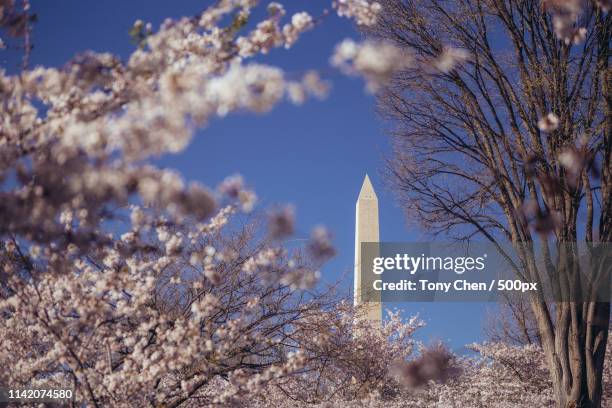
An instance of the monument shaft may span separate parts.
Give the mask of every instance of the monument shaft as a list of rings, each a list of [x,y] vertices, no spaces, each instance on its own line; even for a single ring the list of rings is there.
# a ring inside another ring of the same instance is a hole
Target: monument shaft
[[[363,306],[365,314],[368,320],[381,324],[382,316],[382,304],[380,301],[380,292],[373,293],[373,288],[365,287],[362,285],[364,272],[366,266],[361,264],[361,242],[379,242],[379,228],[378,199],[369,178],[366,174],[356,205],[355,250],[354,294],[354,304]],[[362,295],[366,289],[369,291],[367,299],[375,301],[362,302]]]

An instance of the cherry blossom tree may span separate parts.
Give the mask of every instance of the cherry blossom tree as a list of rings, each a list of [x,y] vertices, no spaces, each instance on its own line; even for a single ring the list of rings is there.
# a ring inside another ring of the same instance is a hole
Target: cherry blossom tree
[[[432,379],[423,383],[414,382],[415,376],[406,376],[406,370],[397,371],[391,370],[384,372],[384,383],[393,385],[392,392],[386,392],[384,388],[369,388],[359,395],[338,393],[335,388],[328,389],[307,387],[296,387],[296,391],[303,399],[296,399],[293,394],[271,382],[268,391],[250,404],[259,407],[285,407],[289,398],[292,405],[298,407],[333,407],[337,406],[367,408],[397,407],[450,408],[520,408],[528,406],[551,407],[556,406],[552,385],[544,353],[539,345],[513,345],[497,342],[468,345],[477,355],[470,357],[449,356],[447,368],[452,367],[444,381]],[[412,357],[415,363],[427,371],[428,363],[434,363],[434,367],[441,367],[438,360],[441,355],[436,350],[434,358],[428,357],[424,359]],[[610,384],[612,374],[609,353],[603,375],[605,384]],[[612,397],[611,387],[604,387],[601,405],[606,407]],[[369,352],[374,360],[381,350],[374,346]],[[363,384],[355,380],[350,383],[358,389]],[[286,387],[287,377],[281,383]],[[337,380],[344,377],[336,375]],[[412,347],[418,347],[416,343]]]
[[[263,114],[285,99],[298,105],[308,97],[324,97],[328,87],[313,70],[296,80],[288,79],[281,68],[252,62],[252,58],[276,48],[291,48],[302,33],[314,28],[315,19],[304,11],[287,18],[283,6],[274,2],[267,5],[268,16],[259,22],[249,22],[257,0],[219,0],[197,16],[165,21],[158,29],[137,20],[130,33],[139,47],[124,61],[108,53],[84,52],[61,67],[30,67],[31,25],[35,20],[28,1],[0,1],[1,48],[23,50],[23,69],[15,75],[0,70],[0,202],[2,339],[0,361],[10,368],[0,379],[11,386],[68,385],[76,389],[75,405],[108,406],[180,406],[215,379],[224,378],[234,385],[233,391],[216,397],[211,403],[226,403],[239,395],[259,392],[266,383],[301,368],[304,357],[288,330],[294,322],[324,311],[330,300],[313,289],[321,262],[335,253],[328,232],[318,227],[301,255],[288,251],[281,242],[292,232],[293,215],[285,210],[271,213],[267,229],[256,232],[231,230],[231,218],[253,211],[257,197],[238,176],[229,177],[215,189],[194,182],[186,183],[176,171],[154,167],[150,159],[186,149],[194,132],[212,120],[242,109]],[[339,16],[351,18],[358,24],[373,24],[379,7],[375,2],[341,0],[331,4]]]

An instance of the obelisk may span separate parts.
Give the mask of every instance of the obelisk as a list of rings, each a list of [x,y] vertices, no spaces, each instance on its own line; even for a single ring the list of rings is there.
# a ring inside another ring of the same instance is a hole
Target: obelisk
[[[382,321],[382,305],[380,301],[380,293],[371,293],[372,288],[363,288],[362,283],[365,266],[361,264],[361,242],[379,242],[379,227],[378,200],[375,191],[367,174],[366,173],[356,205],[355,244],[354,298],[354,304],[363,306],[366,318],[374,323],[380,325]],[[362,290],[371,290],[367,297],[368,302],[362,302]]]

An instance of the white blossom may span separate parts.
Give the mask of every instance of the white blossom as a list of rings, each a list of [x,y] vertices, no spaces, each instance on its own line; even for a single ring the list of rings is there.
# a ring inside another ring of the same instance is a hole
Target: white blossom
[[[559,125],[559,120],[558,116],[553,113],[549,113],[538,121],[538,128],[542,131],[547,132],[551,132],[557,129]]]

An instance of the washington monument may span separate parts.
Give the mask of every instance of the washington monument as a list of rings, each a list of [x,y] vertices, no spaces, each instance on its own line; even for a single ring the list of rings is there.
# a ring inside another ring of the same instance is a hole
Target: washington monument
[[[379,242],[379,228],[378,199],[369,178],[366,173],[356,204],[355,245],[354,297],[354,305],[362,304],[362,279],[365,266],[361,266],[361,242]],[[380,293],[378,293],[378,299],[369,294],[368,299],[379,300],[374,302],[367,302],[363,304],[367,319],[380,325],[382,320],[382,304],[380,301]]]

